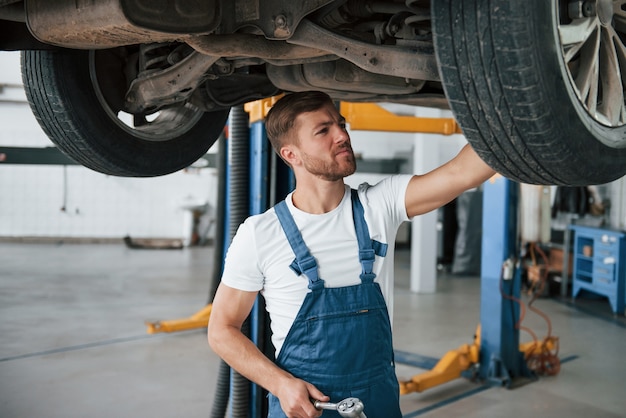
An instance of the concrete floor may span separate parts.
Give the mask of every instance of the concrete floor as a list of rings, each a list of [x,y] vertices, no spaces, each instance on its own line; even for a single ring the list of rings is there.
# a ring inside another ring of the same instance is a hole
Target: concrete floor
[[[213,256],[211,247],[188,248],[181,250],[134,250],[119,244],[80,245],[59,243],[41,244],[0,242],[0,418],[107,417],[209,417],[214,396],[218,359],[207,346],[205,330],[197,330],[168,334],[148,335],[143,321],[187,317],[203,307],[207,301]],[[564,360],[558,376],[546,377],[514,389],[480,385],[465,379],[458,379],[428,391],[402,396],[401,403],[405,417],[463,416],[468,417],[626,417],[625,361],[626,333],[623,318],[610,316],[608,302],[601,301],[599,311],[581,310],[581,304],[540,298],[534,305],[550,315],[554,334],[560,338],[560,358]],[[439,277],[437,294],[419,295],[408,291],[408,254],[406,250],[397,253],[394,334],[394,344],[397,351],[437,358],[462,344],[471,342],[478,321],[480,280],[475,277]],[[529,312],[525,324],[542,337],[546,331],[545,322]],[[405,379],[424,370],[399,364],[398,378]],[[528,334],[521,334],[522,341],[529,340]]]

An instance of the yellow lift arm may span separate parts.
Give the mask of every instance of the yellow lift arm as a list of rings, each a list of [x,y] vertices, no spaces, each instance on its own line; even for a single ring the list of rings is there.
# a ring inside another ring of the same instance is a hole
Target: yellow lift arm
[[[447,352],[438,362],[433,369],[416,375],[409,380],[399,382],[400,388],[400,394],[403,395],[414,392],[421,392],[427,389],[434,387],[461,377],[462,372],[468,370],[479,362],[480,342],[480,325],[478,325],[473,344],[465,344],[454,350]],[[541,341],[533,341],[521,344],[519,348],[526,359],[547,352],[553,352],[558,346],[558,338],[552,336]]]
[[[374,103],[355,103],[341,101],[338,109],[352,130],[360,130],[413,133],[428,133],[446,135],[458,134],[463,133],[454,118],[433,118],[397,115]],[[244,104],[244,108],[250,115],[250,123],[264,120],[269,110],[283,95],[281,95]]]
[[[454,350],[447,352],[438,362],[433,369],[416,375],[407,381],[400,381],[400,394],[403,395],[413,392],[421,392],[425,390],[442,384],[461,377],[461,373],[479,362],[480,339],[479,335],[476,335],[473,345],[465,344]]]
[[[148,335],[162,332],[174,332],[207,327],[212,308],[212,304],[208,304],[202,309],[190,317],[174,320],[150,322],[146,322],[147,330]]]
[[[374,103],[362,103],[340,102],[340,112],[344,117],[349,125],[351,130],[361,130],[395,132],[418,133],[428,133],[446,135],[458,134],[462,133],[460,127],[453,118],[431,118],[411,116],[403,116],[397,115],[389,111]]]

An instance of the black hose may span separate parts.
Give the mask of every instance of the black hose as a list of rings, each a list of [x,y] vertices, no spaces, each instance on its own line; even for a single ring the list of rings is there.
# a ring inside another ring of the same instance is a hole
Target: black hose
[[[223,270],[225,231],[226,177],[226,143],[227,139],[225,135],[221,135],[218,141],[217,164],[216,162],[218,180],[218,184],[216,208],[216,223],[213,273],[211,280],[208,298],[208,303],[212,303],[220,281]],[[230,393],[230,367],[222,360],[220,360],[214,397],[210,418],[224,418],[227,410]]]
[[[233,369],[231,369],[231,417],[229,418],[248,418],[250,406],[250,394],[251,384],[249,380]],[[248,318],[242,325],[241,331],[245,335],[250,336],[250,319]]]
[[[231,370],[227,363],[222,360],[219,365],[216,389],[210,417],[213,418],[224,418],[227,410],[230,393],[230,372]]]
[[[230,171],[229,176],[229,238],[233,238],[239,226],[249,215],[249,185],[250,141],[249,116],[242,106],[232,107],[230,125],[230,139],[228,142],[228,158]]]
[[[216,163],[217,170],[218,184],[216,208],[216,227],[214,245],[214,266],[209,290],[208,303],[212,303],[220,281],[223,270],[224,244],[225,238],[225,226],[226,182],[226,139],[225,135],[221,135],[218,141],[217,164]],[[224,418],[227,410],[230,393],[230,367],[222,360],[220,360],[213,403],[210,418]]]
[[[232,107],[230,124],[229,157],[229,166],[230,170],[229,177],[229,236],[231,241],[239,226],[249,215],[249,183],[250,141],[249,116],[242,106]],[[231,418],[248,418],[250,398],[250,382],[238,373],[232,370]],[[247,319],[242,327],[242,332],[249,337],[250,333],[249,321]]]

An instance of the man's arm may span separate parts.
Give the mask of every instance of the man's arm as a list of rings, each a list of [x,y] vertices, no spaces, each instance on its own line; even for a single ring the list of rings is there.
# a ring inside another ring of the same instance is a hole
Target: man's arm
[[[220,283],[213,302],[208,328],[208,340],[211,347],[223,360],[245,377],[265,388],[279,399],[283,410],[288,416],[317,417],[321,415],[321,411],[315,409],[310,399],[328,401],[329,399],[311,384],[296,378],[287,372],[278,367],[261,352],[252,341],[241,332],[241,326],[249,314],[256,299],[257,293],[238,290]]]
[[[466,190],[476,187],[496,173],[485,163],[478,156],[468,143],[458,155],[447,163],[424,175],[415,175],[408,184],[405,199],[407,215],[411,217],[429,212],[442,206],[449,202]]]

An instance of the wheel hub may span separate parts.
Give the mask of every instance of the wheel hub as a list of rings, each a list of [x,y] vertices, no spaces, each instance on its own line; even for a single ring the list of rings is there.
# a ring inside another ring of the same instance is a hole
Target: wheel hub
[[[602,25],[606,27],[607,26],[611,25],[613,18],[613,0],[597,0],[596,5],[596,10],[597,16]]]

